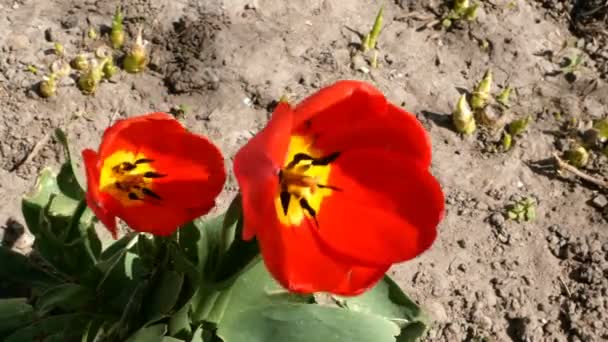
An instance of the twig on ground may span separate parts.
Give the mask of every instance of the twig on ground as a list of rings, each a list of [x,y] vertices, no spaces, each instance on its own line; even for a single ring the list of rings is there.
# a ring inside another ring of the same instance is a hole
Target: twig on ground
[[[569,288],[561,276],[558,276],[558,279],[561,284],[565,290],[567,294],[567,295],[570,299],[572,296],[572,294]]]
[[[26,158],[19,162],[14,165],[10,172],[14,172],[18,170],[20,167],[34,159],[40,152],[44,146],[49,140],[51,136],[51,135],[50,131],[43,136],[43,138],[38,141],[34,146],[29,153]]]
[[[567,171],[575,175],[580,178],[592,183],[600,187],[602,187],[608,190],[608,182],[602,180],[587,174],[581,171],[575,167],[562,160],[558,155],[554,153],[553,156],[555,160],[558,169]]]

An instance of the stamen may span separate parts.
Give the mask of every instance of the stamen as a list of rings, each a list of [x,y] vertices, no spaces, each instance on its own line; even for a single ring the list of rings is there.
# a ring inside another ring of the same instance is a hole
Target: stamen
[[[154,161],[155,160],[144,158],[142,158],[135,161],[135,163],[136,165],[141,164],[150,163]]]
[[[166,177],[166,175],[151,171],[147,171],[149,172],[145,172],[143,175],[144,178],[161,178]]]
[[[317,166],[324,166],[328,165],[333,162],[340,156],[340,152],[335,152],[329,155],[318,159],[314,159],[312,163],[312,165]]]
[[[121,165],[121,171],[129,171],[133,170],[137,168],[137,165],[133,164],[129,162],[123,162]]]
[[[340,188],[335,186],[319,184],[316,184],[316,186],[320,188],[324,188],[329,189],[335,191],[344,191]]]
[[[135,193],[131,192],[128,194],[128,198],[132,200],[142,200],[142,199],[138,197]]]
[[[300,206],[305,210],[307,211],[309,215],[313,218],[317,226],[318,229],[319,227],[319,225],[316,216],[316,211],[313,209],[305,198],[301,198],[299,201]]]
[[[289,192],[285,191],[281,191],[280,195],[280,199],[282,208],[285,215],[287,215],[290,201],[291,197],[291,195]]]
[[[143,194],[154,198],[158,200],[162,200],[162,198],[157,194],[151,190],[145,187],[144,186],[141,190]]]

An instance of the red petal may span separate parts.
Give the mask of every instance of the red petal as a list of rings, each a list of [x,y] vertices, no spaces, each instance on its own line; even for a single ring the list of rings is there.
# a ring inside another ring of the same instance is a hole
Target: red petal
[[[212,202],[204,206],[192,208],[175,206],[162,205],[156,205],[147,203],[142,205],[127,207],[119,207],[117,210],[117,216],[124,220],[132,229],[141,232],[148,232],[160,236],[166,236],[171,234],[180,226],[206,213],[216,204]]]
[[[274,202],[279,187],[278,176],[272,172],[272,163],[262,163],[246,159],[257,154],[249,155],[248,151],[256,151],[245,146],[235,157],[235,172],[240,186],[243,204],[244,224],[244,239],[250,239],[253,235],[257,236],[265,263],[270,272],[282,286],[293,292],[308,293],[323,291],[343,295],[357,295],[372,286],[382,277],[388,266],[370,268],[344,263],[340,258],[334,258],[335,253],[327,253],[319,244],[318,240],[314,235],[314,229],[305,220],[302,227],[286,227],[279,222]]]
[[[256,202],[258,197],[266,195],[265,189],[256,183],[278,186],[278,173],[284,162],[289,144],[293,112],[287,103],[279,103],[268,125],[263,129],[240,149],[235,156],[234,163],[234,172],[244,197],[251,198],[250,202],[244,198],[244,212],[247,217],[255,217],[260,214],[254,206],[262,204]],[[255,235],[256,227],[252,224],[245,224],[243,238],[248,241]],[[265,192],[260,195],[259,191]]]
[[[294,125],[295,134],[299,135],[314,136],[331,134],[342,127],[338,125],[353,125],[361,120],[366,121],[370,119],[385,115],[387,111],[387,103],[385,98],[377,89],[366,83],[358,81],[340,81],[331,86],[322,89],[304,100],[295,108]]]
[[[282,225],[277,218],[272,196],[277,187],[270,184],[255,183],[261,188],[256,190],[257,197],[252,197],[250,193],[243,192],[245,226],[255,226],[256,235],[259,242],[264,261],[269,271],[281,285],[292,292],[303,293],[326,292],[342,295],[354,295],[359,294],[372,286],[381,278],[388,267],[369,268],[343,262],[342,259],[336,258],[334,254],[328,253],[320,246],[317,238],[313,235],[315,228],[305,220],[300,227],[290,227]],[[255,207],[256,211],[252,216],[251,207]],[[275,179],[272,184],[277,184]]]
[[[98,166],[99,160],[96,152],[86,148],[82,153],[87,179],[87,185],[86,200],[88,205],[97,217],[107,228],[115,240],[117,237],[117,232],[115,215],[112,214],[108,209],[108,205],[107,196],[99,192],[99,170]]]
[[[337,119],[332,122],[333,129],[318,135],[314,144],[315,148],[328,153],[345,151],[350,149],[365,148],[376,148],[402,155],[410,159],[417,159],[423,167],[429,167],[431,162],[431,143],[428,135],[424,128],[414,115],[403,110],[389,103],[386,112],[378,113],[374,116],[368,115],[367,119],[363,118],[363,114],[358,116],[358,120],[336,115],[330,116]],[[357,105],[350,110],[351,114],[357,112]],[[347,121],[339,121],[340,118]]]
[[[328,183],[342,189],[323,199],[317,218],[319,225],[317,232],[322,242],[341,257],[363,265],[376,266],[385,265],[407,260],[415,257],[430,247],[436,236],[436,227],[443,216],[444,200],[440,185],[427,169],[414,160],[409,160],[393,153],[374,149],[359,149],[345,152],[333,163]]]

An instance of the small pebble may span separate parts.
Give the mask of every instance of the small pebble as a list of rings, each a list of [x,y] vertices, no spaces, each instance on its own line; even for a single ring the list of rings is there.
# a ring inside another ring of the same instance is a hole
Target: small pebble
[[[596,195],[592,200],[592,205],[598,209],[601,209],[607,206],[608,204],[608,198],[604,195]]]

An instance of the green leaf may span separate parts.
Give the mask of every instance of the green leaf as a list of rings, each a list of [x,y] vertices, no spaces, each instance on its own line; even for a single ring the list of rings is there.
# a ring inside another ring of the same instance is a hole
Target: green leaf
[[[173,309],[177,302],[184,280],[184,274],[171,270],[164,270],[160,275],[160,277],[153,291],[149,300],[150,305],[147,305],[145,310],[148,320],[151,320],[155,318],[169,313]]]
[[[191,306],[190,304],[184,306],[174,314],[171,317],[169,321],[169,334],[172,336],[181,337],[185,337],[189,336],[192,332],[189,313]]]
[[[401,328],[401,333],[397,339],[398,342],[415,341],[423,335],[426,329],[428,319],[417,304],[410,299],[390,277],[385,276],[375,287],[359,296],[353,297],[342,297],[341,302],[347,308],[353,311],[377,315],[382,316],[398,324]]]
[[[190,342],[205,342],[204,335],[204,330],[202,326],[199,326],[195,331],[193,334]]]
[[[218,282],[228,281],[229,278],[237,276],[259,253],[259,247],[257,242],[253,239],[249,241],[242,240],[243,228],[243,223],[241,199],[240,196],[236,196],[228,209],[224,218],[223,227],[223,234],[229,236],[229,238],[224,238],[224,245],[222,248],[222,254],[213,276],[213,281]]]
[[[27,225],[30,231],[37,237],[40,235],[40,213],[49,203],[53,194],[59,193],[59,189],[55,180],[55,175],[49,168],[45,168],[41,172],[37,180],[37,182],[33,190],[22,199],[22,211]]]
[[[85,194],[72,170],[72,166],[69,160],[62,165],[60,170],[57,176],[57,180],[58,186],[62,194],[76,201],[83,199]]]
[[[75,310],[84,306],[93,299],[93,294],[91,290],[78,284],[66,283],[67,284],[62,284],[52,288],[43,293],[38,299],[35,306],[38,313],[42,316],[56,308],[60,308],[67,311]]]
[[[0,299],[0,337],[5,334],[30,323],[35,318],[34,311],[31,305],[27,304],[27,298],[12,298],[10,299]]]
[[[228,319],[249,308],[278,303],[290,302],[295,303],[309,303],[313,302],[313,295],[300,295],[289,292],[283,288],[271,277],[262,261],[258,258],[238,277],[230,287],[216,291],[205,292],[205,289],[201,289],[202,294],[199,292],[199,304],[196,309],[193,320],[204,320],[214,323],[218,323],[226,319]]]
[[[65,133],[59,127],[55,131],[55,135],[57,139],[62,145],[64,149],[65,153],[66,159],[69,163],[71,167],[71,177],[75,180],[77,184],[74,184],[73,190],[74,190],[73,194],[80,194],[84,195],[83,189],[85,189],[87,184],[86,181],[84,168],[79,158],[74,158],[74,156],[71,152],[67,137]],[[78,185],[78,189],[76,189],[76,185]],[[72,180],[69,182],[73,184]],[[81,197],[76,199],[81,199]]]
[[[159,324],[146,327],[139,330],[124,342],[163,342],[163,337],[167,331],[167,324]]]
[[[287,304],[266,305],[255,307],[240,312],[231,318],[221,322],[216,333],[226,342],[259,342],[278,341],[301,342],[317,341],[330,342],[341,342],[345,341],[354,342],[393,342],[399,333],[399,329],[397,325],[381,317],[342,309],[309,304]]]
[[[17,283],[35,287],[44,287],[51,286],[60,282],[61,281],[59,277],[55,276],[36,265],[27,257],[0,245],[0,279],[6,280]]]
[[[38,321],[30,325],[15,332],[4,340],[4,342],[14,342],[39,341],[41,337],[47,336],[51,336],[59,334],[63,334],[63,341],[69,341],[74,338],[80,336],[87,323],[88,317],[85,315],[79,313],[77,314],[71,314],[52,316]]]

